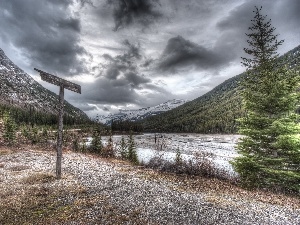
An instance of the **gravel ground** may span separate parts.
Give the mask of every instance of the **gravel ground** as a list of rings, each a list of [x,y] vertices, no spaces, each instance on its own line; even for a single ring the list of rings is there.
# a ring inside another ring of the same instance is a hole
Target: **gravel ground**
[[[288,205],[272,204],[255,200],[243,199],[239,199],[229,196],[223,196],[222,201],[211,197],[205,192],[193,192],[183,188],[178,188],[178,184],[162,179],[153,179],[145,174],[142,170],[116,160],[106,160],[93,156],[76,153],[66,152],[63,158],[63,179],[55,182],[70,182],[68,177],[72,177],[74,183],[85,188],[86,194],[93,204],[87,205],[80,220],[67,222],[67,224],[109,224],[109,218],[100,217],[102,210],[108,205],[112,208],[113,212],[125,217],[128,216],[133,219],[125,224],[132,224],[143,223],[134,221],[143,221],[144,224],[273,224],[300,224],[300,207],[292,207]],[[47,152],[28,150],[24,150],[8,154],[0,155],[0,184],[13,185],[8,172],[13,168],[20,168],[25,171],[22,176],[27,173],[33,172],[46,172],[54,173],[55,155],[53,152]]]

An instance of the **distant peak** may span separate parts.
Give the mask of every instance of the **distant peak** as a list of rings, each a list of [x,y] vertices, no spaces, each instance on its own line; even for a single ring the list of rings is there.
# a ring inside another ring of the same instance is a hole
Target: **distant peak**
[[[120,109],[118,113],[106,116],[101,117],[101,122],[108,124],[113,120],[115,121],[118,120],[125,121],[123,120],[137,121],[141,120],[153,115],[157,115],[163,112],[165,112],[175,108],[187,102],[186,100],[174,99],[173,99],[152,107],[146,107],[138,109]]]

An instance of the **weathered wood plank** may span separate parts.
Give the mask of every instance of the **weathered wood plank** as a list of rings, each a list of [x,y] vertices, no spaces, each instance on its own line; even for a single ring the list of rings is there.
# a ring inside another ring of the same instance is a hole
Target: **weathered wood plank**
[[[38,69],[34,68],[34,70],[38,71],[40,74],[42,80],[53,84],[58,86],[62,86],[60,85],[63,84],[65,88],[74,92],[81,94],[81,86],[79,85],[66,80],[58,77],[54,75],[50,74]]]

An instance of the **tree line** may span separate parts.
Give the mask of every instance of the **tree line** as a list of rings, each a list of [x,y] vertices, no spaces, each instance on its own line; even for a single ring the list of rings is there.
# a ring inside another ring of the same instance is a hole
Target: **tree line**
[[[138,133],[144,132],[143,131],[144,129],[142,124],[141,123],[128,120],[123,121],[121,120],[113,120],[111,123],[111,130],[114,132],[124,132],[129,133],[131,131]]]
[[[9,115],[17,124],[23,124],[39,125],[56,126],[58,122],[58,117],[57,115],[44,112],[41,112],[33,108],[27,109],[20,108],[12,105],[2,104],[0,104],[0,116],[2,119],[5,115]],[[71,116],[65,113],[64,118],[64,124],[72,126],[72,125],[85,124],[90,124],[93,122],[88,119],[87,118]]]

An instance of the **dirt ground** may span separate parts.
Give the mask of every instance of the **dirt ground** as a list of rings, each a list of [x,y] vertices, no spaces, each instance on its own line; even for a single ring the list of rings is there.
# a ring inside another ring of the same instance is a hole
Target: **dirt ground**
[[[200,177],[179,176],[174,174],[159,173],[153,170],[138,167],[117,159],[104,159],[94,155],[89,155],[64,151],[63,168],[63,176],[61,180],[55,179],[55,151],[45,150],[37,147],[23,146],[18,149],[14,148],[0,147],[0,224],[300,224],[300,199],[296,197],[271,193],[267,191],[247,191],[225,181]]]

